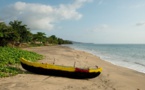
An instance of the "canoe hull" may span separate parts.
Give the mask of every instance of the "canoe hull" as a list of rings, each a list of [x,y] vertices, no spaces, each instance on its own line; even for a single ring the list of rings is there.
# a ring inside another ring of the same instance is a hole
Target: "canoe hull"
[[[47,75],[54,76],[65,77],[79,79],[87,79],[97,77],[99,74],[100,76],[100,72],[94,72],[90,73],[86,72],[72,72],[60,70],[50,69],[46,69],[41,67],[37,67],[31,66],[21,62],[22,67],[27,70],[34,73],[39,74]]]

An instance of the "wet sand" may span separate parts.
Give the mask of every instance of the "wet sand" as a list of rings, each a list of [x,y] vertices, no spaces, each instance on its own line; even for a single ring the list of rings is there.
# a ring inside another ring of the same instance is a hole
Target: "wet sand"
[[[84,68],[92,67],[92,68],[96,66],[96,65],[103,68],[103,71],[98,77],[90,79],[85,80],[73,79],[69,78],[59,77],[44,75],[39,75],[31,73],[24,74],[20,74],[15,76],[4,78],[0,78],[0,90],[145,90],[145,74],[129,69],[123,67],[117,66],[103,60],[102,60],[98,57],[86,52],[82,51],[75,50],[67,47],[59,46],[44,46],[42,47],[38,47],[24,48],[24,50],[32,51],[43,55],[45,57],[44,59],[39,61],[40,62],[50,63],[54,63],[57,65],[74,66],[74,61],[75,63],[75,67],[79,67]]]

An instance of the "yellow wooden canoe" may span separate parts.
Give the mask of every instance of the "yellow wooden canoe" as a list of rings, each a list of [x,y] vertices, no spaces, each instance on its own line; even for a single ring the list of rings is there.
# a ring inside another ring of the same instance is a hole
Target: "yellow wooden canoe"
[[[96,77],[102,72],[102,68],[98,68],[90,69],[91,68],[87,69],[84,69],[75,67],[67,66],[63,66],[51,64],[46,63],[32,62],[27,60],[23,58],[20,59],[22,67],[27,70],[34,73],[41,74],[49,75],[58,76],[67,77],[74,78],[83,79],[88,78],[92,78]]]

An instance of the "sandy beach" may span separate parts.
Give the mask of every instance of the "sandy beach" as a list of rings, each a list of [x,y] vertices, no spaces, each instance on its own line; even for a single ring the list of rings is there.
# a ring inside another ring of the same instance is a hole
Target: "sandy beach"
[[[86,52],[82,51],[75,50],[67,47],[59,46],[42,46],[44,47],[40,47],[22,48],[25,50],[32,51],[41,54],[45,57],[44,59],[39,61],[40,62],[50,63],[54,63],[57,65],[74,66],[74,61],[75,63],[75,67],[81,67],[83,68],[92,67],[92,68],[96,66],[96,65],[103,68],[103,71],[98,77],[90,79],[84,80],[76,79],[72,79],[68,78],[51,76],[43,75],[39,75],[30,73],[24,74],[20,74],[15,76],[3,78],[0,78],[0,90],[145,90],[145,74],[129,69],[123,67],[117,66],[103,60],[102,60],[98,57]]]

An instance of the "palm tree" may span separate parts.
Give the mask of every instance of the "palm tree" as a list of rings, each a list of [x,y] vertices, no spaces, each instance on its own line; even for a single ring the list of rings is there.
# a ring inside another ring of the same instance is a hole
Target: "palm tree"
[[[48,42],[51,44],[58,44],[58,39],[55,35],[51,35],[48,39]]]
[[[19,38],[18,33],[14,31],[12,27],[11,26],[7,26],[6,24],[2,22],[1,24],[0,22],[0,46],[7,46],[9,42],[10,43],[13,45],[16,43],[14,42],[19,40]]]
[[[45,36],[46,34],[41,32],[37,32],[37,33],[33,35],[33,41],[36,42],[37,41],[41,43],[46,43],[46,41],[47,37]]]
[[[10,24],[12,26],[13,30],[19,34],[19,39],[20,37],[19,41],[20,45],[22,43],[31,41],[32,37],[32,34],[27,27],[27,25],[22,25],[22,21],[14,20],[15,21],[10,21],[9,25]]]

